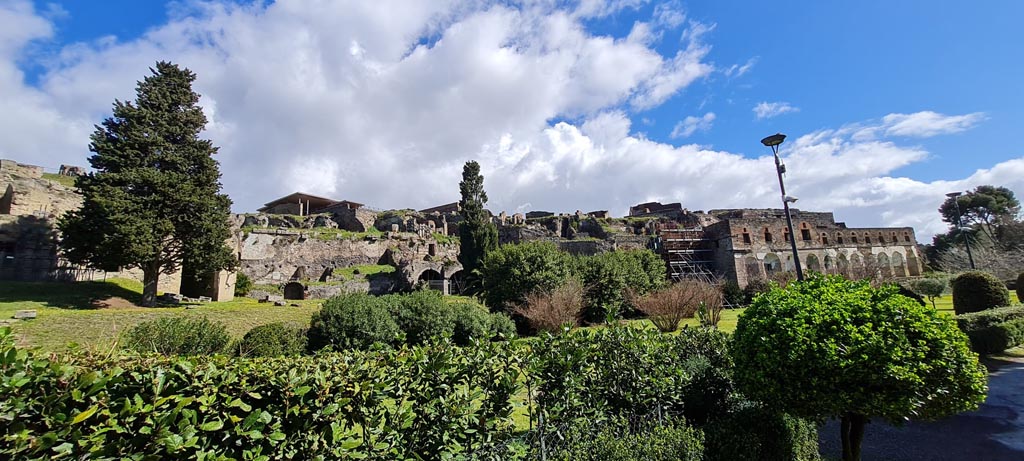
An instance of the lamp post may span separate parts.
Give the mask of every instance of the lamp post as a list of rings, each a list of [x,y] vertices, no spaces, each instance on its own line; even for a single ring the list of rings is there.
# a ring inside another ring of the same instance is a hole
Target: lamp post
[[[957,221],[956,222],[956,227],[959,232],[963,233],[964,229],[961,220],[961,213],[959,205],[958,197],[962,195],[962,192],[953,192],[945,194],[946,196],[953,199],[955,205]],[[965,234],[964,239],[970,266],[972,270],[976,269],[969,243],[969,235]]]
[[[803,275],[796,244],[796,240],[789,207],[789,203],[798,201],[796,197],[786,195],[783,178],[783,174],[786,170],[780,159],[778,153],[779,147],[787,136],[778,132],[777,134],[766,137],[761,140],[762,144],[771,148],[773,152],[784,208],[790,239],[790,240],[798,281],[803,281]]]

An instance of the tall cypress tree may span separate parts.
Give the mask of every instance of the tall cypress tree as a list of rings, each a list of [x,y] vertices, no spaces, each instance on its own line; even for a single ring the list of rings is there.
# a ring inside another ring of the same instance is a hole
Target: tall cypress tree
[[[198,102],[200,97],[190,87],[197,76],[189,70],[167,62],[158,62],[152,73],[137,84],[135,102],[114,101],[113,116],[104,120],[91,137],[89,162],[96,171],[76,179],[76,186],[84,199],[82,208],[65,216],[59,224],[63,236],[61,245],[66,257],[72,262],[110,271],[138,267],[144,274],[143,306],[154,306],[159,276],[173,273],[184,264],[198,272],[210,272],[232,267],[235,263],[232,251],[225,244],[230,235],[229,219],[231,200],[220,191],[218,163],[212,157],[217,151],[210,141],[198,138],[207,121]]]
[[[464,165],[463,178],[460,184],[461,199],[459,203],[462,220],[459,225],[460,247],[459,260],[471,280],[476,278],[478,269],[480,268],[487,253],[497,248],[498,244],[497,228],[491,221],[489,213],[483,208],[488,199],[483,187],[483,177],[480,173],[480,165],[475,161],[469,161]]]

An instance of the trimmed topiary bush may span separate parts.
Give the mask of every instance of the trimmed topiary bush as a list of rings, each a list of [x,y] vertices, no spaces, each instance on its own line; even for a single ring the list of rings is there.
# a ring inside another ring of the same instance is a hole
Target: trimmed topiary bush
[[[729,412],[714,419],[704,427],[705,439],[705,461],[751,461],[774,460],[811,461],[820,460],[817,425],[813,421],[794,417],[749,401],[739,401]]]
[[[745,396],[798,416],[810,418],[842,418],[843,460],[858,460],[865,425],[870,418],[899,423],[908,419],[931,420],[977,408],[986,396],[987,371],[969,349],[967,338],[950,317],[898,294],[895,285],[874,288],[866,281],[851,281],[839,276],[814,275],[802,282],[792,282],[784,288],[775,288],[755,300],[740,317],[729,348],[736,365],[733,374],[738,388]]]
[[[276,322],[255,327],[245,334],[243,338],[232,346],[232,352],[242,357],[268,357],[301,355],[306,349],[307,343],[305,329],[298,326]]]
[[[1015,291],[1020,302],[1024,302],[1024,272],[1022,272],[1018,275],[1015,287]]]
[[[162,318],[141,323],[137,325],[127,332],[124,345],[129,349],[142,353],[159,353],[165,355],[192,355],[213,354],[223,351],[231,339],[225,327],[222,323],[211,321],[204,316],[175,316]]]
[[[399,326],[389,311],[388,306],[381,298],[361,293],[350,293],[333,297],[325,302],[321,310],[313,315],[308,333],[308,346],[311,351],[316,351],[329,346],[335,350],[352,349],[366,349],[375,344],[393,345],[401,342],[403,336]]]
[[[956,316],[958,325],[966,334],[970,340],[972,350],[980,354],[989,354],[998,353],[1024,343],[1024,306],[998,308]]]
[[[971,271],[962,273],[954,278],[950,284],[952,288],[954,309],[957,314],[962,314],[981,311],[998,307],[1009,306],[1010,302],[1009,294],[1004,283],[992,274],[981,271]]]

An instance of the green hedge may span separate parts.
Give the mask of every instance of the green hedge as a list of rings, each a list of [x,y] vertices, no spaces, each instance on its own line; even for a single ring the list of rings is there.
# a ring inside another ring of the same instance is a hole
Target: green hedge
[[[567,432],[562,446],[557,448],[553,454],[545,457],[552,460],[563,461],[702,461],[704,453],[703,435],[700,430],[683,424],[669,421],[661,425],[643,424],[639,430],[631,429],[628,421],[616,420],[610,423],[607,422],[599,427],[584,421],[579,421]],[[534,459],[542,459],[538,455]]]
[[[766,408],[753,402],[739,401],[725,414],[715,418],[705,428],[705,461],[750,461],[773,460],[811,461],[820,459],[817,425],[809,420],[799,418]]]
[[[190,355],[213,354],[223,351],[230,341],[230,336],[224,324],[212,321],[204,316],[191,317],[181,316],[161,318],[140,323],[126,333],[124,343],[126,348],[141,353],[157,353],[167,355]]]
[[[980,354],[989,354],[998,353],[1013,347],[1024,344],[1024,306],[1018,306],[999,308],[957,316],[957,322],[961,330],[965,332],[970,341],[972,350]]]
[[[278,322],[256,326],[245,334],[243,338],[232,345],[231,352],[244,357],[261,357],[294,356],[303,354],[306,350],[307,346],[306,330],[298,326]]]
[[[500,444],[513,435],[512,400],[520,388],[523,353],[508,343],[485,343],[469,349],[446,345],[288,358],[229,358],[225,356],[200,356],[188,358],[149,356],[110,359],[95,356],[43,357],[16,348],[9,328],[0,332],[0,459],[41,460],[54,458],[155,460],[166,459],[312,460],[317,459],[435,459],[440,454],[451,454],[453,459]]]

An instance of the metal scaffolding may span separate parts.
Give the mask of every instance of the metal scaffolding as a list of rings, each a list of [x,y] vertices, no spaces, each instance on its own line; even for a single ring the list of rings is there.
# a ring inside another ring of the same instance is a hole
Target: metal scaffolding
[[[664,228],[660,230],[662,253],[667,265],[669,277],[674,281],[685,279],[696,278],[704,280],[714,280],[713,242],[706,234],[702,227],[692,227],[690,228]]]

